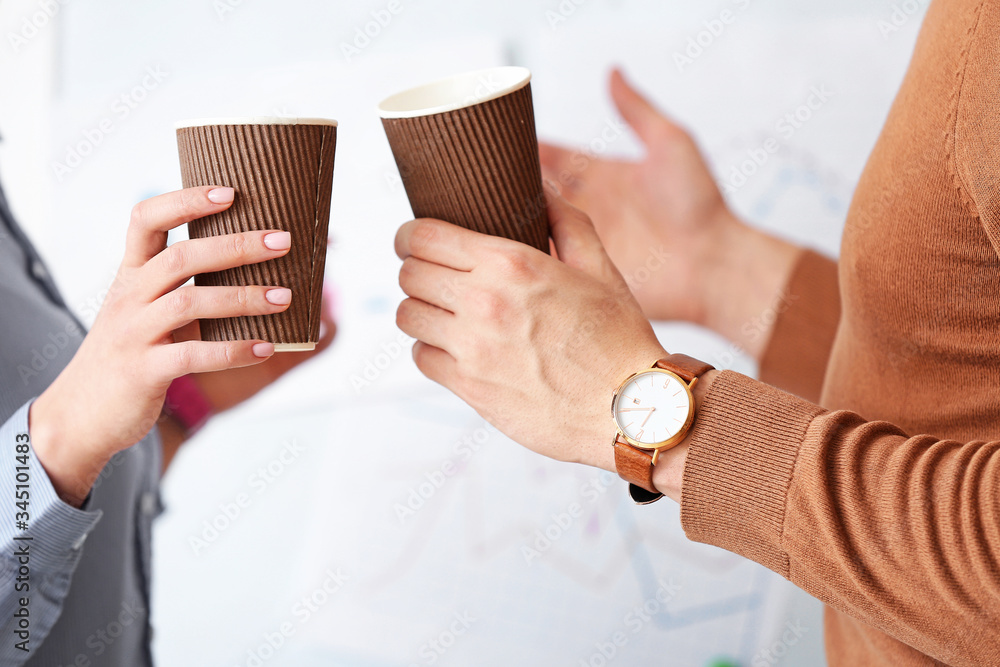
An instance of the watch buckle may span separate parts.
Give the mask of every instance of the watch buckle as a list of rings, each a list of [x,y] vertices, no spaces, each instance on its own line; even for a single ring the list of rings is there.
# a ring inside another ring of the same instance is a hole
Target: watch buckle
[[[638,505],[646,505],[651,504],[661,499],[664,494],[651,492],[636,485],[630,483],[628,490],[630,498]]]

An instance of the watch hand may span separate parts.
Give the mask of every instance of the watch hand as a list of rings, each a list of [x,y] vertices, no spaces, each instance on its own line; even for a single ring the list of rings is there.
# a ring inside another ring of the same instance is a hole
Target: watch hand
[[[652,412],[654,412],[656,408],[654,407],[649,410],[649,412],[644,420],[641,424],[640,426],[643,427],[649,419],[652,414]]]
[[[654,408],[623,408],[619,410],[619,412],[634,411],[650,411],[655,410],[655,406]]]

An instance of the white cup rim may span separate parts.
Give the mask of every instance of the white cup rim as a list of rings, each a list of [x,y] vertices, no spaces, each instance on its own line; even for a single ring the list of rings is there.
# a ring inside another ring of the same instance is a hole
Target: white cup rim
[[[337,127],[338,122],[332,119],[318,118],[306,118],[271,116],[245,116],[241,117],[221,117],[190,119],[175,122],[175,129],[221,125],[320,125]]]
[[[448,77],[399,92],[383,100],[376,109],[379,116],[384,119],[421,117],[448,112],[480,104],[503,96],[527,86],[531,79],[531,72],[527,68],[514,66],[503,66],[472,71]]]

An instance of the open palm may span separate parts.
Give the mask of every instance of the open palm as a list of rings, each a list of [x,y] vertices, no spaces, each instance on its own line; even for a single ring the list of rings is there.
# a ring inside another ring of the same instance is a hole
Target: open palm
[[[611,77],[611,93],[618,109],[646,147],[646,157],[636,162],[601,158],[544,143],[539,146],[542,165],[547,179],[558,184],[566,199],[589,214],[608,253],[627,280],[648,318],[655,319],[678,319],[702,323],[705,279],[718,237],[738,223],[730,213],[695,142],[687,132],[661,114],[615,71]]]

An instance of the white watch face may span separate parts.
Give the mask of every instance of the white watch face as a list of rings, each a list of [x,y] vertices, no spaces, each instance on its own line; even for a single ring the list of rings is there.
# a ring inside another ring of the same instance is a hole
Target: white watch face
[[[691,409],[691,399],[687,386],[677,377],[671,373],[657,370],[650,370],[638,374],[629,380],[620,390],[613,405],[613,413],[620,430],[629,438],[637,443],[651,447],[669,440],[681,432],[687,423]]]

